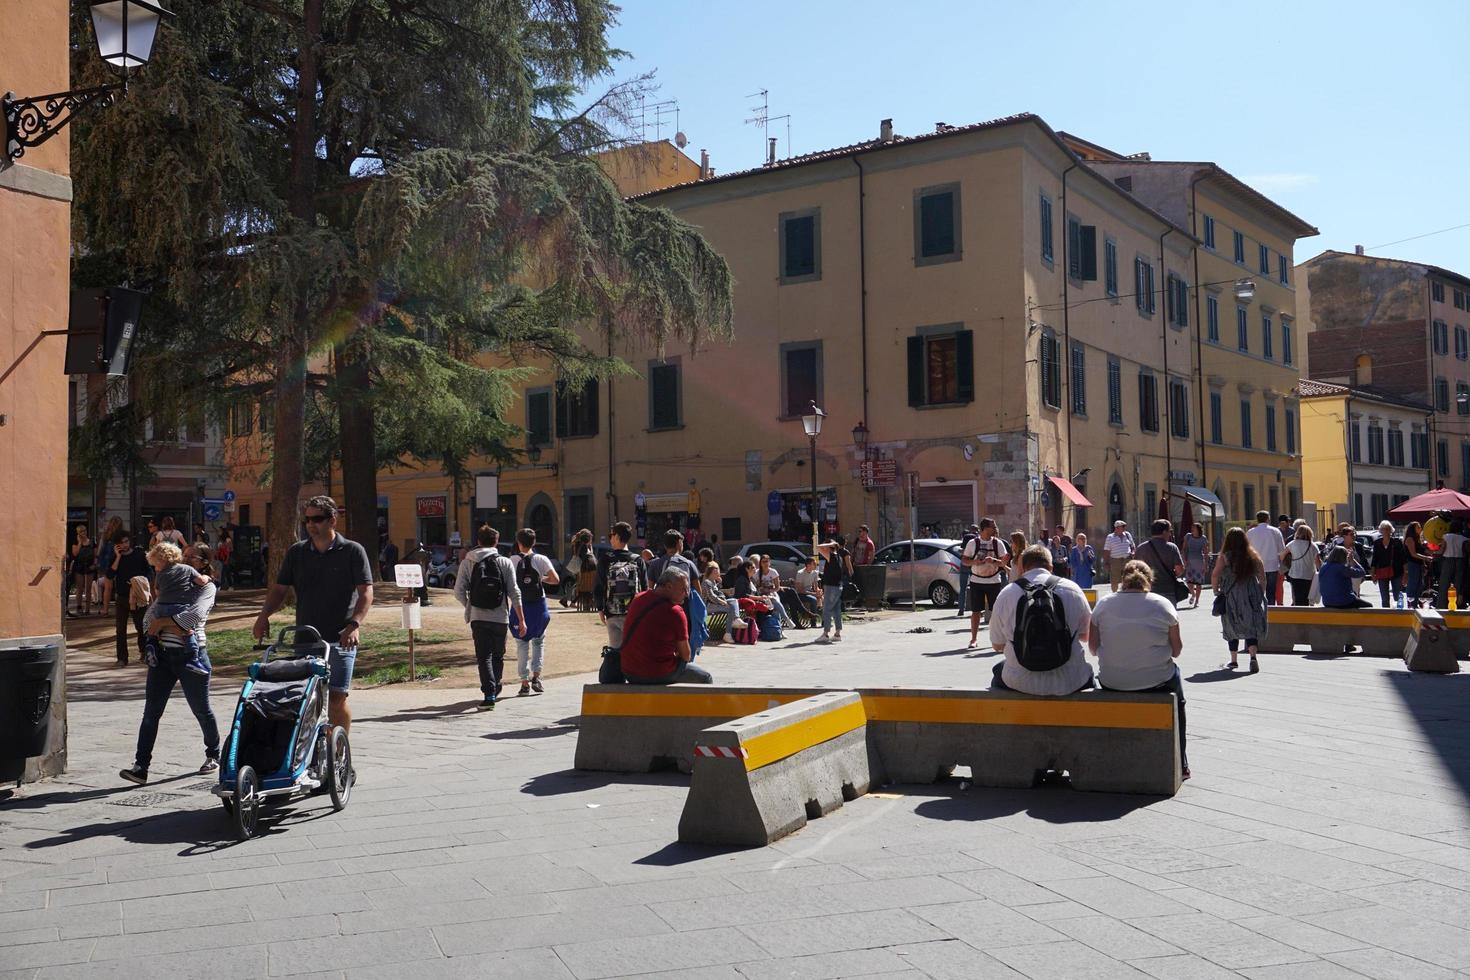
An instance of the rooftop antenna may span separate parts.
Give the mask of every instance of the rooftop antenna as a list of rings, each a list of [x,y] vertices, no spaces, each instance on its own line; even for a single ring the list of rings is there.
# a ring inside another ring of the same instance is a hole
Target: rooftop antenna
[[[648,128],[653,127],[655,140],[661,139],[661,132],[664,121],[671,114],[674,118],[674,128],[678,130],[678,115],[679,109],[677,100],[671,99],[655,103],[647,104],[640,100],[640,120],[641,136],[644,141],[648,141]]]
[[[763,150],[767,159],[773,159],[770,149],[769,123],[773,121],[779,122],[784,120],[786,124],[787,156],[792,155],[791,138],[791,118],[790,114],[773,117],[769,114],[768,90],[762,89],[755,93],[751,93],[747,98],[754,98],[758,97],[762,100],[759,106],[752,106],[751,111],[755,114],[744,120],[745,124],[760,126],[762,130]]]
[[[772,121],[777,122],[784,120],[786,125],[786,156],[790,158],[793,154],[791,142],[791,116],[789,113],[781,116],[769,117],[768,122]]]

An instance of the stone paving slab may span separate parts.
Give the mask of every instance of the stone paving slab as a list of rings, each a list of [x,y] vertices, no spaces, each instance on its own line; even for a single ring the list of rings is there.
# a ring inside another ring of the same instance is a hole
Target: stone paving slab
[[[0,805],[0,978],[103,977],[573,978],[636,976],[752,980],[779,977],[1075,978],[1436,978],[1470,974],[1470,675],[1418,676],[1385,659],[1263,655],[1260,675],[1226,672],[1216,621],[1202,611],[1183,613],[1193,777],[1173,799],[1071,793],[1067,789],[981,790],[958,778],[935,786],[881,788],[768,848],[736,850],[679,845],[674,839],[688,778],[668,773],[629,776],[572,771],[580,681],[553,680],[544,696],[508,699],[492,713],[475,712],[473,690],[380,689],[355,693],[354,753],[361,779],[348,810],[334,814],[321,800],[292,803],[269,817],[261,838],[238,845],[197,766],[198,731],[180,698],[163,718],[154,783],[140,791],[118,785],[140,714],[140,671],[85,672],[73,683],[71,774]],[[781,644],[711,650],[703,660],[721,682],[744,684],[984,686],[995,654],[964,650],[965,632],[951,616],[925,611],[849,627],[843,645],[815,646],[799,631]],[[229,711],[237,690],[215,690],[216,712]]]

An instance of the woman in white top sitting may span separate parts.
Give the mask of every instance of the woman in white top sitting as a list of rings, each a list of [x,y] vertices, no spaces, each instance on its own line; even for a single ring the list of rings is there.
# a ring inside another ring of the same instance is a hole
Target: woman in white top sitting
[[[1292,539],[1281,554],[1280,559],[1286,573],[1286,577],[1291,589],[1293,606],[1310,606],[1310,590],[1321,564],[1321,557],[1314,541],[1311,527],[1304,522],[1299,524]]]
[[[1101,597],[1093,610],[1088,641],[1090,651],[1098,660],[1098,676],[1102,689],[1119,691],[1167,691],[1175,694],[1178,708],[1178,729],[1182,775],[1185,780],[1191,777],[1185,747],[1185,701],[1180,674],[1176,662],[1182,650],[1182,639],[1177,615],[1173,603],[1161,595],[1152,593],[1153,571],[1144,561],[1130,560],[1124,567],[1120,591]]]

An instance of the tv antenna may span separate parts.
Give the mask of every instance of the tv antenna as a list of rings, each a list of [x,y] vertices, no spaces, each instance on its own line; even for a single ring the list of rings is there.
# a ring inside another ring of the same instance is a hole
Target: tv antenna
[[[654,140],[661,139],[662,128],[668,118],[673,116],[673,127],[676,133],[679,129],[679,105],[677,99],[671,99],[649,104],[644,97],[639,97],[640,121],[640,133],[643,140],[648,142],[650,126],[654,131]]]
[[[757,92],[749,94],[746,98],[761,98],[760,106],[751,106],[753,116],[744,120],[745,124],[761,126],[762,132],[763,153],[768,164],[773,163],[775,158],[774,151],[769,135],[769,123],[785,121],[786,127],[787,155],[791,155],[791,114],[772,117],[769,113],[768,89],[762,89]]]

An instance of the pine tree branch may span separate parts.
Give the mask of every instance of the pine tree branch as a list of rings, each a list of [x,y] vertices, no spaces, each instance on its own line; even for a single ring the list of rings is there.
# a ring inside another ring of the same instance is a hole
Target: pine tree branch
[[[242,0],[244,5],[268,14],[297,29],[301,29],[304,25],[304,18],[289,11],[274,0]]]

